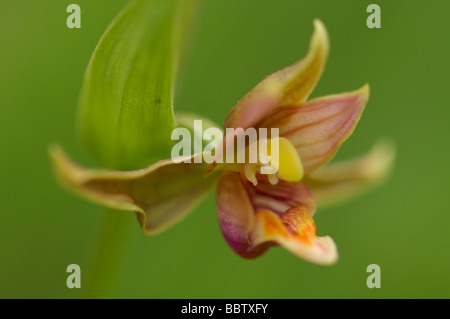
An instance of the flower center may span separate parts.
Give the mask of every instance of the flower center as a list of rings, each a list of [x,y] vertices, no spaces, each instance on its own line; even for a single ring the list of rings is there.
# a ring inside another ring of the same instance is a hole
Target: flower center
[[[297,182],[301,180],[304,172],[300,158],[296,149],[288,139],[281,137],[276,137],[271,139],[260,139],[257,141],[259,146],[257,158],[256,162],[245,163],[235,166],[233,170],[240,171],[246,179],[253,183],[256,187],[258,183],[256,176],[257,173],[267,175],[269,183],[273,185],[277,184],[280,179],[290,182]],[[247,154],[251,150],[256,150],[250,144],[246,149]]]

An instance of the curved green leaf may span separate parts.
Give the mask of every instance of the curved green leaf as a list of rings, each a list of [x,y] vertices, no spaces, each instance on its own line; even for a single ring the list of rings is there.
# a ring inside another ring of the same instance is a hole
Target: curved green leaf
[[[173,109],[174,82],[181,45],[187,25],[192,16],[195,1],[171,0],[134,0],[122,12],[109,27],[98,44],[88,67],[85,77],[79,105],[78,127],[82,142],[89,152],[102,166],[125,170],[142,168],[170,154],[171,134],[174,124]]]

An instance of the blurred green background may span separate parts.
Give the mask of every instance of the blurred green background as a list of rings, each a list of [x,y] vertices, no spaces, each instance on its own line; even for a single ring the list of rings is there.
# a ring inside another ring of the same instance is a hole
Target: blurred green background
[[[340,260],[334,267],[322,267],[302,261],[281,248],[273,249],[260,258],[251,261],[238,258],[223,240],[218,226],[213,192],[187,219],[157,237],[144,237],[136,221],[112,297],[123,298],[450,298],[450,197],[449,140],[450,24],[448,17],[450,1],[338,1],[206,0],[202,7],[191,44],[184,58],[174,108],[201,113],[220,123],[237,100],[265,76],[300,59],[306,52],[313,29],[312,22],[315,17],[322,19],[329,31],[331,47],[327,68],[313,96],[353,90],[368,82],[371,86],[371,98],[355,134],[344,145],[336,159],[343,159],[365,153],[379,137],[391,137],[396,141],[398,153],[394,172],[386,185],[341,206],[319,211],[315,217],[319,235],[331,235],[339,246]],[[104,214],[104,208],[85,202],[60,188],[52,176],[47,153],[49,143],[57,141],[78,161],[88,166],[94,165],[79,145],[75,132],[75,112],[83,75],[92,52],[106,27],[125,4],[127,0],[39,0],[1,0],[0,13],[0,134],[0,196],[2,206],[0,216],[0,298],[78,298],[84,288],[71,290],[66,287],[66,266],[75,263],[81,265],[83,286],[83,272],[89,265],[88,257]],[[75,2],[81,6],[82,29],[66,28],[66,5]],[[374,2],[381,6],[382,29],[367,29],[367,5]],[[381,266],[381,289],[368,289],[366,267],[373,262]]]

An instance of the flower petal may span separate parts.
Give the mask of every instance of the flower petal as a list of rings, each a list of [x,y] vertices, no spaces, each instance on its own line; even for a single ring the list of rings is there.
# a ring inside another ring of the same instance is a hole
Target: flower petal
[[[376,143],[369,153],[363,156],[358,158],[326,166],[314,172],[305,178],[304,182],[308,184],[317,202],[321,207],[347,200],[383,182],[388,176],[392,168],[395,156],[395,145],[389,140],[383,140]]]
[[[316,237],[316,226],[311,216],[305,207],[301,206],[297,206],[289,210],[280,216],[272,212],[266,211],[259,211],[256,215],[254,228],[250,236],[253,246],[257,247],[272,242],[278,243],[291,252],[299,257],[311,262],[323,265],[330,265],[335,263],[338,257],[336,245],[330,237]]]
[[[314,23],[315,30],[310,43],[309,51],[306,57],[298,62],[277,72],[270,75],[258,84],[238,102],[226,118],[224,125],[225,128],[235,128],[240,127],[244,129],[254,126],[260,121],[272,110],[278,106],[287,105],[298,104],[305,101],[316,85],[322,73],[328,55],[329,47],[328,37],[324,24],[319,20],[315,20]]]
[[[144,169],[132,171],[116,171],[85,169],[72,162],[60,147],[54,145],[50,150],[50,156],[52,160],[55,173],[63,184],[80,195],[96,203],[115,209],[133,211],[137,214],[138,220],[145,234],[152,235],[162,231],[181,219],[199,203],[214,184],[217,174],[211,174],[207,177],[203,176],[208,164],[202,163],[193,163],[195,157],[201,154],[179,157],[183,160],[191,159],[191,163],[176,163],[170,159],[160,161]]]
[[[279,128],[279,135],[290,140],[297,149],[304,167],[305,175],[325,164],[332,158],[339,148],[342,143],[351,135],[359,120],[369,97],[369,86],[365,85],[359,90],[352,92],[324,97],[312,100],[304,104],[293,106],[282,107],[276,110],[267,120],[260,124],[261,127],[274,128]]]
[[[225,239],[235,252],[246,258],[253,258],[264,252],[268,248],[261,248],[260,251],[249,252],[248,248],[250,245],[248,235],[253,226],[254,213],[252,204],[248,195],[241,181],[241,177],[239,173],[228,171],[224,171],[219,178],[216,197],[217,209],[220,226]]]

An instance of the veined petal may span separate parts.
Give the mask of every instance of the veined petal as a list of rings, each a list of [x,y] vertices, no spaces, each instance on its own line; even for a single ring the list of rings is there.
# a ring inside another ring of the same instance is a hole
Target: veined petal
[[[83,197],[97,203],[114,209],[134,211],[145,234],[152,235],[162,231],[181,219],[199,203],[214,184],[217,174],[211,174],[207,177],[203,176],[208,164],[202,163],[194,163],[194,158],[203,154],[190,155],[178,158],[182,160],[191,159],[191,163],[176,163],[171,159],[163,160],[143,169],[131,171],[117,171],[86,169],[72,162],[60,147],[54,145],[50,150],[50,156],[52,160],[55,173],[60,181],[66,186]]]
[[[297,104],[304,102],[315,87],[321,75],[328,56],[329,48],[328,36],[325,27],[321,21],[316,19],[314,23],[315,30],[310,43],[309,51],[306,57],[298,62],[277,72],[270,75],[258,84],[238,102],[226,118],[224,125],[225,128],[233,128],[240,127],[244,129],[254,126],[266,116],[270,111],[279,106]]]
[[[383,182],[388,176],[393,166],[395,155],[395,147],[392,141],[387,140],[383,140],[376,143],[368,153],[358,158],[326,166],[314,172],[305,178],[304,182],[308,184],[317,202],[321,207],[347,200]]]
[[[316,204],[312,194],[308,187],[303,182],[287,182],[283,180],[279,180],[277,184],[274,185],[270,184],[266,175],[258,175],[258,184],[255,186],[249,183],[244,184],[250,197],[255,211],[264,210],[269,210],[280,215],[292,207],[299,206],[303,206],[309,211],[311,215],[314,215],[316,211]]]
[[[280,136],[289,139],[296,148],[303,164],[304,170],[306,175],[316,169],[328,162],[334,155],[345,140],[351,135],[359,120],[369,97],[369,86],[366,85],[357,91],[324,97],[312,100],[304,104],[293,106],[282,107],[276,110],[267,120],[260,124],[261,127],[274,128],[279,128],[279,132]]]
[[[250,236],[253,246],[257,247],[272,242],[279,244],[297,256],[311,262],[323,265],[330,265],[335,263],[338,257],[336,245],[330,237],[317,237],[315,223],[305,207],[301,206],[297,206],[292,208],[280,216],[270,211],[258,211],[255,218],[255,226]]]

